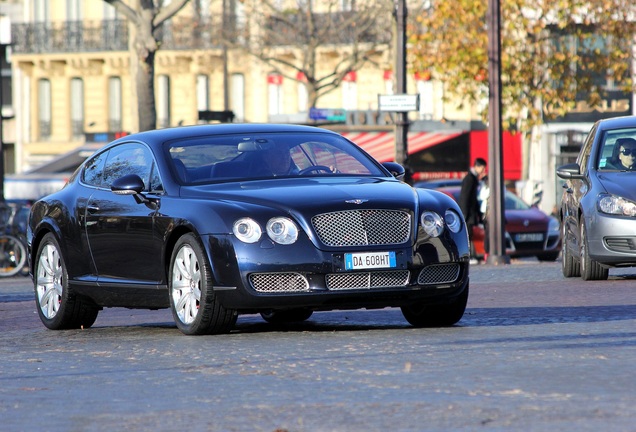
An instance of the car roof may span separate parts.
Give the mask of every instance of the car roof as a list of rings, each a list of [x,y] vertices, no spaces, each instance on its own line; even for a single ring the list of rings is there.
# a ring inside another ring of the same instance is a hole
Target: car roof
[[[129,135],[113,141],[113,144],[134,140],[139,140],[148,143],[160,143],[171,140],[198,136],[231,134],[284,132],[293,133],[324,133],[338,135],[336,132],[312,126],[289,124],[261,124],[224,123],[222,124],[213,124],[185,126],[152,130]]]
[[[636,126],[636,116],[622,116],[620,117],[616,117],[600,120],[596,122],[598,126],[603,129],[611,129],[625,127],[632,127]]]

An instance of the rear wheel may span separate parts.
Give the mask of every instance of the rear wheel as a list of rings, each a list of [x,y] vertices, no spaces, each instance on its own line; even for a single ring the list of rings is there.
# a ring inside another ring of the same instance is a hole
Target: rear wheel
[[[562,240],[563,244],[562,249],[562,272],[563,276],[567,278],[580,276],[580,268],[579,261],[573,256],[568,248],[569,239],[565,225],[565,223],[562,223]]]
[[[463,317],[467,303],[469,291],[469,284],[467,283],[463,292],[456,298],[452,302],[447,304],[437,305],[416,304],[402,307],[401,310],[406,320],[412,325],[416,327],[438,327],[451,326],[457,323]]]
[[[587,241],[587,234],[583,219],[581,220],[580,227],[581,232],[580,239],[580,272],[582,280],[605,280],[608,278],[609,270],[601,265],[590,257]]]
[[[295,322],[300,322],[304,321],[308,319],[313,315],[313,311],[306,309],[292,309],[290,310],[270,310],[265,312],[261,312],[262,318],[269,323],[274,324],[279,324]]]
[[[95,321],[99,312],[99,308],[89,302],[77,297],[69,286],[66,266],[58,243],[53,234],[49,233],[43,239],[38,249],[34,271],[34,287],[38,313],[45,326],[53,330],[79,328],[90,328]]]
[[[172,253],[169,275],[169,287],[170,303],[173,316],[179,330],[188,335],[217,334],[229,332],[236,322],[237,316],[236,311],[224,307],[219,303],[213,290],[210,267],[207,263],[205,252],[195,236],[187,233],[178,240]]]

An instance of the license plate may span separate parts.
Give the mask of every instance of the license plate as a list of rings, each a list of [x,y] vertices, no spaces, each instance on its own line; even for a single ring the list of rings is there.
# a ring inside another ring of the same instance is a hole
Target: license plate
[[[354,253],[345,254],[345,270],[352,270],[376,268],[396,268],[396,261],[395,252],[389,252]]]
[[[515,236],[515,240],[518,242],[536,242],[543,241],[543,234],[541,233],[520,233]]]

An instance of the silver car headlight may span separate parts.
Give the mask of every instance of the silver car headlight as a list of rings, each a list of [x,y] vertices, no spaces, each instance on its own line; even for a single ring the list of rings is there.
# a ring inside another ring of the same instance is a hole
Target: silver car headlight
[[[451,232],[456,233],[460,231],[462,226],[462,221],[458,213],[448,208],[445,213],[445,222]]]
[[[597,206],[600,211],[607,214],[627,216],[636,216],[636,204],[632,201],[618,196],[607,194],[602,194],[598,196]]]
[[[269,220],[266,227],[267,233],[274,242],[284,245],[292,244],[298,239],[298,229],[294,222],[291,219],[283,217],[276,217]]]
[[[432,237],[438,237],[443,231],[444,227],[444,223],[440,215],[434,212],[430,211],[426,211],[421,214],[420,218],[421,224],[425,232]]]
[[[243,242],[248,243],[255,243],[260,239],[262,232],[260,225],[257,222],[250,218],[242,218],[234,222],[233,228],[233,232],[236,237]]]

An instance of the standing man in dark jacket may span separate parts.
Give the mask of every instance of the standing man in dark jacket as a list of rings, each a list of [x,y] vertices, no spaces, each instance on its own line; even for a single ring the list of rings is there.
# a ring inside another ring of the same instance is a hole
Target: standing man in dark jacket
[[[487,164],[485,159],[481,158],[476,158],[472,167],[462,181],[461,191],[459,198],[459,205],[465,219],[471,245],[471,253],[474,253],[474,249],[472,246],[472,235],[473,227],[483,222],[480,208],[480,204],[478,200],[478,190],[480,181],[486,174],[486,170]]]

